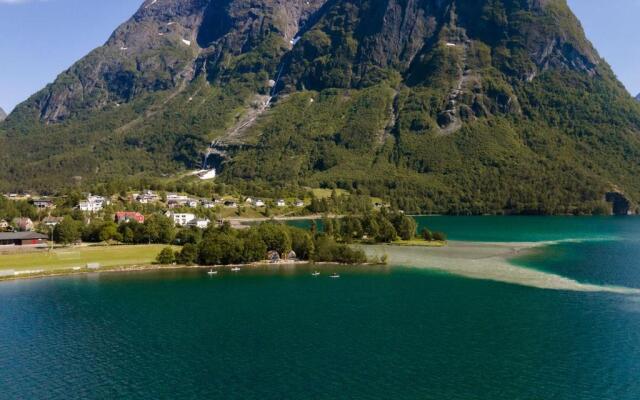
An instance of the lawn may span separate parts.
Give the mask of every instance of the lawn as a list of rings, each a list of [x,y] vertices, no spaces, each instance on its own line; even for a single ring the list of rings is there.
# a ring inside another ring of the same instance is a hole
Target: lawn
[[[331,197],[333,189],[327,189],[315,188],[311,190],[315,197],[320,199],[327,198]],[[347,195],[350,193],[345,190],[341,189],[335,189],[337,195],[340,196]]]
[[[57,249],[50,252],[46,250],[35,252],[8,254],[0,254],[0,270],[6,269],[19,271],[32,270],[41,270],[49,271],[84,267],[88,263],[98,263],[105,267],[114,266],[124,266],[138,264],[148,264],[154,261],[159,252],[166,246],[163,245],[140,245],[136,246],[98,246]]]

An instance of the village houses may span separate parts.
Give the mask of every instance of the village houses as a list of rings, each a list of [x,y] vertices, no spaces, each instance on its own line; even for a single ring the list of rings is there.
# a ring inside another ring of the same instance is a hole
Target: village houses
[[[201,229],[207,229],[211,222],[209,219],[204,218],[197,218],[195,219],[190,221],[187,225]]]
[[[161,199],[160,198],[157,194],[150,190],[146,190],[142,193],[138,194],[134,194],[133,197],[138,203],[145,204],[151,204],[159,201]]]
[[[35,208],[42,209],[54,209],[55,207],[53,200],[47,199],[37,199],[32,201]]]
[[[215,208],[217,204],[213,201],[209,200],[202,200],[201,204],[203,208],[207,209],[211,209]]]
[[[115,222],[119,224],[124,223],[128,223],[134,221],[141,224],[145,222],[145,216],[138,212],[132,212],[122,211],[115,214]]]
[[[180,195],[173,193],[167,194],[167,206],[170,208],[185,207],[196,208],[199,203],[197,200],[189,198],[188,196]]]
[[[170,211],[165,212],[165,216],[173,220],[174,224],[178,226],[186,226],[191,222],[195,220],[196,220],[196,215],[191,213],[177,213]]]
[[[97,212],[103,210],[104,206],[109,204],[108,200],[101,196],[95,196],[89,195],[86,200],[80,201],[78,207],[81,211],[90,212]]]

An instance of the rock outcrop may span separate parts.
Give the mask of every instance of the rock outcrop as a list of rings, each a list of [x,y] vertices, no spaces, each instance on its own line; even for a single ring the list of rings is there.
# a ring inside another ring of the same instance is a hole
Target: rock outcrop
[[[0,107],[0,122],[6,119],[7,115],[5,111]]]

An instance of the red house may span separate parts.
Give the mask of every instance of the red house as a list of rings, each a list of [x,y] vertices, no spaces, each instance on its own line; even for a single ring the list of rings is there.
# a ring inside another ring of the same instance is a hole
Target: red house
[[[129,223],[127,222],[135,221],[139,223],[144,223],[145,219],[144,215],[143,215],[138,212],[117,212],[115,216],[115,221],[119,224],[124,222]]]

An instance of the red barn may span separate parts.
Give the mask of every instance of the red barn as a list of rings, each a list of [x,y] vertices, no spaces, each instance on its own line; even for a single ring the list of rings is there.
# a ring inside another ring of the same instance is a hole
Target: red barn
[[[124,222],[129,223],[127,222],[135,221],[139,223],[144,223],[145,219],[144,215],[138,212],[117,212],[115,217],[115,221],[119,224]]]

